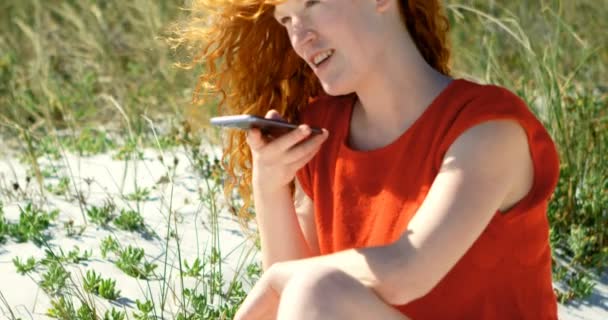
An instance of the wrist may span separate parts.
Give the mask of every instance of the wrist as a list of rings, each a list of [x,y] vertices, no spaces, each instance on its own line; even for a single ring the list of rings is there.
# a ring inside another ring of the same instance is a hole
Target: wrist
[[[253,192],[257,194],[263,195],[267,194],[274,195],[277,193],[285,192],[289,192],[290,191],[289,186],[289,184],[281,185],[273,185],[259,179],[253,178],[252,180],[252,184]]]

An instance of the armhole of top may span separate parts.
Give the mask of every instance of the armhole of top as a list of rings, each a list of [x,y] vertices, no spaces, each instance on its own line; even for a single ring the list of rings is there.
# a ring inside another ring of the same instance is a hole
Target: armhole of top
[[[507,218],[518,216],[532,208],[547,201],[553,193],[559,177],[559,160],[554,142],[541,123],[528,108],[526,104],[518,98],[514,99],[507,97],[508,99],[498,102],[493,106],[475,104],[471,106],[466,106],[451,126],[442,140],[435,158],[435,168],[439,170],[446,152],[456,139],[469,129],[484,122],[500,120],[511,120],[517,122],[524,130],[527,138],[528,148],[533,164],[533,182],[530,191],[521,199],[504,212],[497,210],[500,216]]]
[[[304,192],[310,199],[314,201],[314,198],[312,190],[312,177],[310,173],[310,162],[296,172],[296,178],[301,188]]]

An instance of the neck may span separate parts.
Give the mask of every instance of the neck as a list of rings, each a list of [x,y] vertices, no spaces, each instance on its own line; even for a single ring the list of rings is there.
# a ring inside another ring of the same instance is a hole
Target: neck
[[[451,78],[440,73],[427,64],[412,41],[403,41],[403,37],[410,37],[404,29],[405,34],[401,33],[386,41],[388,45],[369,70],[372,70],[358,86],[356,92],[358,100],[355,106],[359,118],[358,123],[380,135],[390,136],[399,135],[416,120],[434,99],[450,82]]]

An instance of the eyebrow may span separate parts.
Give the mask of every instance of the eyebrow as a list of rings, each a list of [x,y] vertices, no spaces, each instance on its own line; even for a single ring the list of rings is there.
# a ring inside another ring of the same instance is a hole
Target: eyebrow
[[[279,16],[277,14],[277,8],[275,4],[273,7],[273,17],[277,20],[279,20]],[[305,1],[301,0],[297,0],[297,3],[301,4],[301,3]],[[282,14],[280,14],[280,16],[285,16]],[[282,1],[284,2],[280,2],[283,3],[287,1]]]

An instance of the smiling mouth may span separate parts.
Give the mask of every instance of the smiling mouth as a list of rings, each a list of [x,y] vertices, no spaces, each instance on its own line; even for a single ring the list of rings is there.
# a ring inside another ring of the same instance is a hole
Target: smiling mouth
[[[313,64],[314,68],[314,69],[318,69],[323,67],[324,66],[332,59],[334,54],[333,53],[330,55],[319,63],[320,64]]]
[[[321,62],[334,54],[334,50],[332,49],[330,49],[314,57],[313,62],[316,65],[320,64],[320,62]]]

